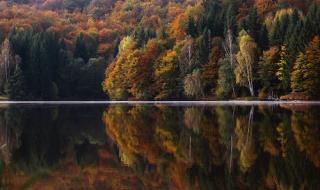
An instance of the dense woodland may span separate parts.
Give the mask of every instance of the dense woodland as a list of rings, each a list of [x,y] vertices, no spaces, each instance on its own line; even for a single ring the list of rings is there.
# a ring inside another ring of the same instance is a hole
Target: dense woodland
[[[0,40],[2,44],[0,54],[0,93],[12,99],[21,100],[94,99],[128,100],[183,100],[253,98],[268,99],[320,99],[320,1],[316,0],[180,0],[173,1],[167,0],[142,1],[134,0],[117,1],[113,0],[11,0],[0,2]]]

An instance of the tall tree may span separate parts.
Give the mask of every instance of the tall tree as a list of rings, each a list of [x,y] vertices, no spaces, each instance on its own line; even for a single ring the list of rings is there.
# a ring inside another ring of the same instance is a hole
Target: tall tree
[[[17,64],[13,75],[11,76],[10,76],[6,89],[6,91],[10,99],[15,100],[23,100],[27,99],[27,93],[25,87],[26,87],[25,78],[22,71],[20,67],[21,66]]]
[[[287,31],[289,24],[289,15],[286,13],[279,18],[277,17],[275,21],[273,23],[270,35],[270,41],[271,45],[280,45],[284,42],[287,32]]]
[[[219,60],[218,80],[217,81],[216,95],[221,98],[228,98],[234,95],[233,94],[234,84],[233,86],[235,80],[234,78],[233,72],[233,67],[232,69],[229,61],[228,58],[223,58]]]
[[[316,35],[320,35],[320,24],[319,26],[320,20],[320,5],[316,4],[318,3],[313,3],[309,8],[305,18],[304,28],[303,33],[307,43]]]
[[[181,91],[178,85],[179,85],[177,76],[179,75],[178,62],[178,56],[176,52],[171,50],[168,50],[165,54],[165,56],[160,59],[157,63],[155,69],[155,74],[154,72],[156,87],[156,94],[155,99],[158,100],[164,100],[175,99],[179,98],[179,96]]]
[[[230,65],[231,72],[229,73],[230,75],[234,75],[234,72],[232,72],[234,70],[235,66],[235,49],[233,39],[232,31],[230,30],[228,30],[225,41],[223,46],[226,54],[226,58],[227,58]],[[229,81],[232,88],[232,94],[234,98],[236,96],[235,89],[235,82],[234,80],[232,81],[233,80]],[[230,79],[235,79],[235,77],[233,76],[231,76]]]
[[[240,29],[243,30],[247,31],[254,40],[258,40],[259,34],[259,30],[261,27],[261,22],[260,24],[259,15],[258,17],[256,8],[251,8],[249,11],[248,15],[242,19],[240,26]]]
[[[262,87],[261,92],[263,93],[267,93],[272,96],[274,92],[278,89],[278,85],[279,81],[277,76],[274,74],[277,72],[278,68],[277,62],[279,59],[279,48],[275,47],[271,47],[271,48],[263,52],[263,54],[258,63],[258,78],[261,83]]]
[[[8,38],[6,38],[1,46],[0,59],[0,91],[2,91],[3,92],[5,84],[8,82],[9,78],[13,72],[15,67],[15,62],[11,48],[10,42],[9,42]]]
[[[261,27],[258,40],[258,45],[261,49],[262,50],[266,50],[268,48],[269,44],[269,34],[267,28],[265,24],[264,23]]]
[[[84,34],[82,33],[80,33],[79,37],[78,35],[75,42],[74,57],[77,58],[82,58],[85,62],[85,63],[87,62],[89,58],[87,49],[84,37]]]
[[[277,75],[279,82],[280,80],[280,89],[281,89],[286,92],[287,91],[289,90],[290,86],[290,66],[287,59],[287,55],[288,55],[286,46],[284,44],[281,48],[280,55],[280,59],[278,63],[277,62],[278,68],[278,69],[276,73],[276,77]]]
[[[225,21],[225,25],[224,32],[225,36],[228,35],[229,31],[231,31],[232,35],[236,35],[237,29],[236,16],[236,12],[234,3],[231,3],[228,7],[226,12]]]
[[[197,29],[193,16],[189,15],[188,17],[187,26],[187,34],[191,36],[192,37],[196,37],[197,33]]]
[[[236,82],[241,85],[249,88],[250,94],[252,96],[254,96],[254,91],[255,91],[253,82],[254,78],[253,73],[254,66],[257,47],[257,45],[251,37],[246,31],[242,30],[239,34],[239,51],[236,56],[237,62],[239,64],[237,64],[235,72],[236,76]]]
[[[293,92],[302,92],[303,90],[303,75],[304,71],[303,68],[305,67],[306,63],[306,58],[304,54],[302,53],[300,53],[294,65],[293,70],[291,74],[291,88]]]
[[[306,93],[311,97],[309,98],[319,98],[320,88],[320,36],[315,36],[317,37],[314,37],[312,41],[311,41],[306,49],[306,54],[305,52],[306,58],[306,63],[304,67],[303,68],[303,88]]]

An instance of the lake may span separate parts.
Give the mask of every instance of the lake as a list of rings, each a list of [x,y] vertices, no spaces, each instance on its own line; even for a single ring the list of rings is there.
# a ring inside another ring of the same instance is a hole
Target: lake
[[[208,189],[305,189],[316,190],[320,189],[320,104],[316,102],[200,102],[141,102],[95,102],[75,102],[71,104],[64,102],[2,103],[0,107],[0,189],[102,189],[128,190],[175,189],[179,190]]]

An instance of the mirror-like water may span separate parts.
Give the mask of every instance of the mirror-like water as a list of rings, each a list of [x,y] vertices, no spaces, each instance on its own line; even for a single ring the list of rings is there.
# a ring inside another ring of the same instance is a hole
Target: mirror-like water
[[[298,189],[320,189],[320,106],[308,104],[222,105],[208,104],[144,104],[76,105],[53,105],[11,104],[0,106],[0,189],[113,189],[117,190],[132,189],[179,189],[183,190],[194,189]]]

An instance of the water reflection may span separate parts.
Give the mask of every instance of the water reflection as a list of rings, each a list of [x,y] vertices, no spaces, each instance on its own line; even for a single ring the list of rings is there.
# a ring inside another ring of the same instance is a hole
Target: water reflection
[[[320,106],[278,106],[193,106],[155,105],[113,105],[107,106],[91,105],[64,105],[40,106],[13,105],[0,107],[0,189],[43,189],[47,188],[60,189],[194,189],[320,189]]]

